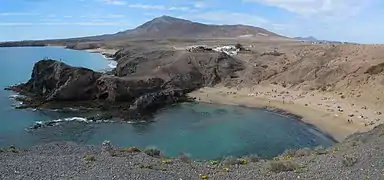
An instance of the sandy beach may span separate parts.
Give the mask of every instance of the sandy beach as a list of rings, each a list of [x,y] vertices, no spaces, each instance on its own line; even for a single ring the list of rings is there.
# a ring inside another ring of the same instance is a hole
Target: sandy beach
[[[99,53],[106,57],[107,59],[108,57],[106,56],[111,56],[115,54],[118,50],[114,49],[113,49],[97,48],[95,49],[89,49],[85,50],[86,52],[93,53]]]
[[[240,105],[250,107],[261,108],[270,107],[280,109],[296,115],[301,116],[304,122],[314,125],[322,131],[332,136],[335,140],[340,141],[344,140],[348,136],[357,132],[365,132],[382,123],[381,116],[381,112],[375,110],[374,106],[370,104],[368,110],[367,105],[357,102],[351,99],[340,98],[336,93],[310,92],[299,91],[271,85],[265,86],[255,86],[251,88],[244,88],[240,89],[232,88],[232,89],[220,86],[209,88],[204,88],[189,94],[190,97],[195,97],[197,101],[217,104]]]

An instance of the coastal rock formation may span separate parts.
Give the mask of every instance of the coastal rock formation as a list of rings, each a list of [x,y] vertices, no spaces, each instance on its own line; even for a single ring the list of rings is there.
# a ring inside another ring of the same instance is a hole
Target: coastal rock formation
[[[32,72],[31,79],[26,83],[11,87],[11,89],[20,93],[33,96],[35,98],[40,99],[44,101],[71,101],[88,100],[95,99],[97,94],[96,81],[101,75],[101,73],[95,72],[89,69],[76,67],[72,67],[68,65],[58,61],[52,60],[42,60],[35,64]]]
[[[155,77],[151,78],[138,78],[122,77],[118,77],[111,75],[102,75],[97,81],[98,99],[112,101],[126,101],[131,102],[136,98],[141,96],[145,94],[154,92],[161,91],[161,86],[164,82],[164,80]]]
[[[127,76],[127,75],[135,77],[148,76],[154,76],[159,77],[165,80],[168,87],[176,87],[182,89],[194,89],[206,86],[212,86],[220,82],[224,82],[232,78],[237,77],[237,72],[244,69],[243,63],[240,61],[224,53],[218,52],[194,52],[170,50],[156,50],[143,48],[139,50],[124,49],[116,53],[115,57],[119,58],[116,70],[116,76]]]
[[[26,83],[10,87],[9,89],[25,95],[29,98],[28,102],[24,103],[26,107],[40,107],[49,108],[54,103],[56,109],[58,105],[83,106],[89,106],[93,108],[100,108],[104,110],[110,110],[114,112],[103,117],[121,116],[125,119],[138,118],[147,116],[159,109],[174,103],[188,100],[185,95],[192,91],[205,86],[212,86],[218,83],[227,81],[236,76],[236,72],[243,69],[241,62],[223,53],[212,52],[206,53],[187,53],[183,51],[165,50],[152,50],[144,49],[141,51],[122,50],[114,55],[119,57],[115,75],[105,74],[99,72],[95,72],[89,69],[77,67],[72,67],[61,62],[53,60],[41,60],[35,64],[30,80]]]

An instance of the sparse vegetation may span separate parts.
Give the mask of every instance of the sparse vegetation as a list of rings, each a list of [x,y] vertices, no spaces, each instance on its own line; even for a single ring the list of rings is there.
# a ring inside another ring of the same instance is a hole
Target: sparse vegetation
[[[148,164],[141,164],[140,163],[139,168],[144,169],[153,169],[153,166]]]
[[[160,150],[152,148],[148,148],[150,149],[145,149],[144,152],[146,154],[153,157],[160,157],[161,153]]]
[[[226,157],[223,161],[222,163],[226,166],[237,165],[243,165],[247,164],[247,160],[242,158],[228,157]]]
[[[350,167],[357,163],[357,158],[355,156],[351,155],[345,155],[344,157],[343,155],[342,163],[344,166],[349,167]]]
[[[358,146],[360,143],[361,142],[357,140],[353,140],[355,141],[352,141],[351,146]]]
[[[164,164],[172,164],[172,160],[170,159],[163,159],[162,162]]]
[[[208,179],[208,176],[205,174],[200,174],[200,178],[203,179]]]
[[[321,155],[328,154],[328,153],[327,149],[321,146],[320,147],[316,147],[314,151],[316,153],[314,154]]]
[[[20,151],[13,145],[12,145],[8,147],[8,151],[13,153],[17,153]]]
[[[268,164],[268,169],[269,171],[277,173],[290,171],[294,171],[302,167],[300,165],[288,160],[277,160],[279,161],[273,160],[275,161],[270,161]]]
[[[308,148],[305,148],[301,149],[293,149],[287,150],[281,155],[284,157],[297,157],[308,156],[312,154],[312,150]]]
[[[95,156],[89,155],[85,155],[83,158],[83,160],[88,162],[92,162],[96,161],[96,160]]]
[[[211,160],[210,163],[210,164],[214,166],[218,164],[219,163],[215,160]]]
[[[120,149],[118,149],[119,152],[124,153],[129,153],[140,152],[142,151],[138,148],[134,146],[132,147]]]

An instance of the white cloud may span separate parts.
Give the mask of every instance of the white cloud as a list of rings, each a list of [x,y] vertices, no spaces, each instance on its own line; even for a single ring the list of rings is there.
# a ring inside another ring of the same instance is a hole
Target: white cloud
[[[165,6],[159,5],[153,5],[137,4],[132,4],[128,6],[131,8],[145,9],[150,10],[164,10],[166,9]]]
[[[35,13],[29,13],[15,12],[2,12],[4,13],[0,13],[0,16],[25,16],[34,15],[38,15]]]
[[[192,10],[188,7],[171,7],[167,9],[170,11],[190,11]]]
[[[262,17],[257,16],[250,14],[243,13],[229,12],[225,12],[219,11],[221,12],[210,12],[202,13],[195,15],[193,15],[193,18],[201,19],[202,20],[209,21],[210,23],[231,24],[241,24],[258,26],[269,22],[268,20]]]
[[[12,22],[0,23],[0,26],[34,26],[36,25],[41,26],[45,25],[52,26],[64,26],[68,25],[85,26],[125,26],[130,25],[125,22],[107,22],[103,21],[105,22],[40,22],[36,23],[28,22]]]
[[[0,21],[0,26],[25,26],[34,25],[34,23],[26,22],[9,22],[1,23]]]
[[[101,1],[107,4],[114,5],[125,5],[128,3],[122,0],[103,0]]]
[[[278,7],[300,15],[308,17],[312,16],[325,17],[336,17],[340,18],[353,16],[359,13],[366,7],[371,4],[372,0],[242,0],[245,2],[254,2],[264,4],[270,6]]]
[[[185,6],[176,6],[168,7],[161,5],[157,5],[141,4],[130,4],[129,6],[130,8],[134,8],[148,10],[162,10],[175,11],[179,11],[190,12],[194,10],[190,8]]]
[[[208,2],[203,0],[198,0],[194,2],[194,7],[197,8],[204,8],[208,6]]]

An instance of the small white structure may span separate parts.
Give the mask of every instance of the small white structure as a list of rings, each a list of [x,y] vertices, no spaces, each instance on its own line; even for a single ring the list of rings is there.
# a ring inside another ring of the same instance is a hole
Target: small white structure
[[[234,46],[223,46],[219,47],[216,47],[212,49],[217,52],[222,52],[228,55],[232,56],[237,55],[240,50],[241,49],[238,49]]]

